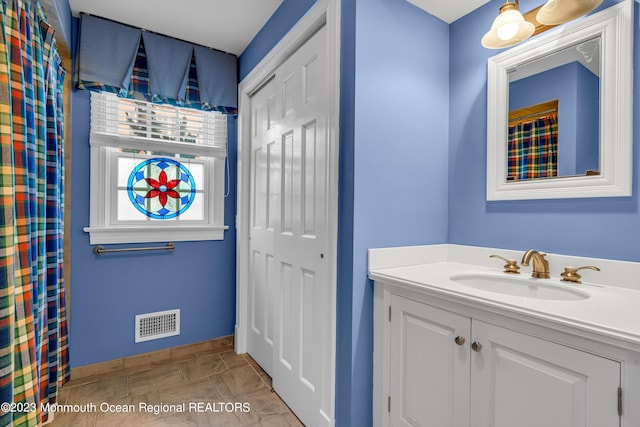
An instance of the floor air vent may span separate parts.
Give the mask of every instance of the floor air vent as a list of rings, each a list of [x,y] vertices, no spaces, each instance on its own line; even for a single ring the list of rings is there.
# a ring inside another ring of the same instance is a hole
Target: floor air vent
[[[142,314],[135,316],[135,343],[151,340],[172,336],[180,334],[180,309],[166,311]]]

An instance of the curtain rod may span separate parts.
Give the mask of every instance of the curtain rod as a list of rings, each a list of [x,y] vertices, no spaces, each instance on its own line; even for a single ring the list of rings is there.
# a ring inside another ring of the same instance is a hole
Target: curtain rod
[[[559,111],[556,109],[548,109],[550,110],[546,110],[534,113],[527,115],[518,116],[513,118],[509,118],[509,123],[520,120],[533,117],[537,117],[550,113],[556,113]]]

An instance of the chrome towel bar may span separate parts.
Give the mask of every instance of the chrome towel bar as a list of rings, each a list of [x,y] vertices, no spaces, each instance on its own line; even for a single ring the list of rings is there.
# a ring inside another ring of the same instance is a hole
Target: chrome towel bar
[[[150,251],[162,250],[173,251],[175,250],[175,244],[172,242],[170,242],[165,245],[167,246],[153,247],[129,248],[106,249],[101,245],[94,247],[93,252],[97,255],[101,255],[105,253],[127,252]]]

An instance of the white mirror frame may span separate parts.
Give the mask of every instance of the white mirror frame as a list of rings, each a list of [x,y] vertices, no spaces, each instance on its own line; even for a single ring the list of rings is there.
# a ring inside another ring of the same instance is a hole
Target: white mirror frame
[[[593,15],[581,19],[567,26],[556,29],[492,57],[488,59],[487,163],[487,200],[509,200],[631,196],[633,168],[632,148],[633,94],[632,88],[633,72],[633,0],[626,0]],[[507,146],[509,71],[521,65],[596,36],[601,36],[600,124],[600,175],[590,176],[571,176],[537,180],[507,181]]]

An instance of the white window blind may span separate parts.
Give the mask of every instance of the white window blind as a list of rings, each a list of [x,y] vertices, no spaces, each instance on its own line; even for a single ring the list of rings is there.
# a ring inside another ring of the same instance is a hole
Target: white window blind
[[[91,123],[92,145],[134,149],[139,148],[142,142],[149,150],[154,150],[191,155],[226,158],[226,141],[227,137],[226,116],[218,112],[204,111],[150,103],[143,101],[119,98],[114,94],[102,92],[91,92]]]
[[[91,92],[91,191],[90,226],[84,229],[90,236],[90,243],[97,244],[196,240],[222,240],[224,236],[224,190],[227,134],[227,117],[222,113],[184,108],[122,98],[110,93]]]

